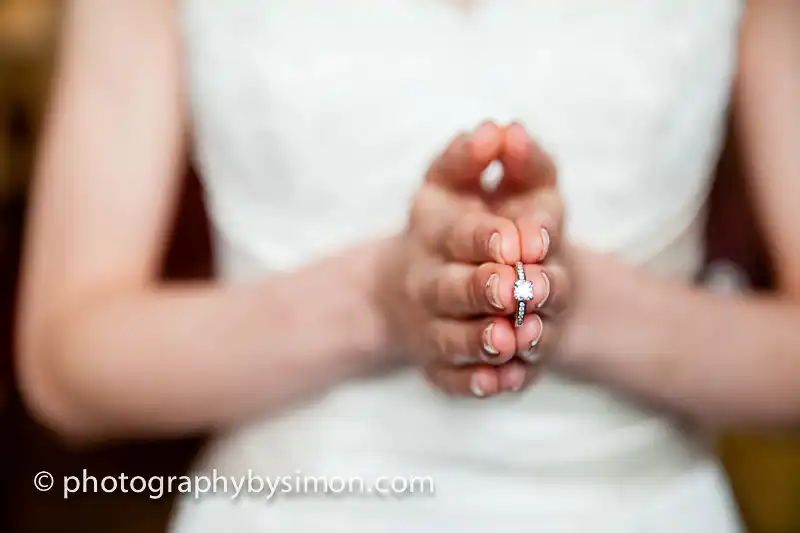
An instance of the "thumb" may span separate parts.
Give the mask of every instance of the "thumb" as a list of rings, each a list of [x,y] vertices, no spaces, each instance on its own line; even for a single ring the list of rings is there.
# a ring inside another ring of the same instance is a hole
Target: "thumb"
[[[472,133],[463,133],[455,137],[441,154],[432,163],[426,175],[426,182],[444,187],[453,190],[471,190],[478,191],[481,187],[481,174],[491,162],[499,157],[503,144],[504,131],[495,123],[488,121],[481,124]]]

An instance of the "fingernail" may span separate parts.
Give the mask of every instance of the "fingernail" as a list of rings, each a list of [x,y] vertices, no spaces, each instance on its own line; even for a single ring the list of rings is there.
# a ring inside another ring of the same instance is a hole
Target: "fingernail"
[[[506,381],[506,390],[509,392],[517,392],[521,390],[525,382],[527,370],[524,366],[514,365],[505,368],[504,377]]]
[[[486,296],[492,306],[493,307],[499,310],[503,310],[504,308],[500,298],[499,289],[499,274],[491,274],[487,280],[486,285]]]
[[[488,252],[491,257],[498,263],[503,264],[505,263],[504,258],[502,252],[502,238],[501,234],[496,232],[492,234],[488,242]]]
[[[492,339],[492,331],[496,323],[492,322],[485,329],[483,333],[482,339],[483,343],[483,348],[486,353],[492,356],[497,356],[500,352],[493,346]]]
[[[545,306],[550,296],[551,290],[551,286],[549,277],[544,270],[541,273],[541,277],[543,278],[544,284],[544,289],[545,293],[543,298],[536,306],[537,310]]]
[[[550,236],[548,231],[546,228],[542,228],[540,231],[542,242],[542,251],[540,261],[543,261],[546,257],[549,250],[550,244]]]
[[[513,381],[511,386],[510,391],[514,393],[519,392],[522,388],[524,384],[525,380],[525,375],[526,374],[522,373],[523,374]]]
[[[538,332],[536,336],[531,342],[528,348],[521,356],[522,359],[529,363],[536,363],[540,359],[538,351],[539,344],[542,338],[544,329],[543,322],[540,316],[536,314],[533,315],[539,323]]]
[[[487,119],[482,122],[473,130],[473,134],[482,134],[486,132],[495,127],[494,121]]]
[[[485,396],[485,392],[481,386],[479,382],[479,378],[480,378],[479,374],[475,374],[471,377],[470,384],[470,390],[473,395],[479,398],[483,398]]]

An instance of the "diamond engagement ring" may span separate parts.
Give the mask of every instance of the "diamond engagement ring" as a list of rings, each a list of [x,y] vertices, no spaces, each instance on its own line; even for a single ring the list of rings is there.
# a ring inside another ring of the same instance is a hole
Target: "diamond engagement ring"
[[[526,279],[524,270],[524,266],[522,262],[516,262],[516,272],[517,280],[514,285],[513,295],[518,304],[516,316],[516,327],[520,327],[523,323],[526,311],[526,306],[527,302],[532,300],[534,296],[534,285],[532,281]]]

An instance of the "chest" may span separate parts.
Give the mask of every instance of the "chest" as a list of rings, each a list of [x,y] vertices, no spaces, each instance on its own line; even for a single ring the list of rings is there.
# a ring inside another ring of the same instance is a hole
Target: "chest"
[[[523,121],[559,162],[563,194],[583,215],[576,226],[590,229],[601,216],[629,227],[632,219],[616,215],[635,209],[653,210],[644,197],[670,205],[696,190],[713,155],[715,128],[724,116],[735,50],[739,8],[738,0],[669,0],[588,2],[581,0],[500,0],[475,2],[467,9],[451,0],[350,0],[344,1],[184,0],[189,80],[192,90],[198,141],[210,187],[218,198],[257,199],[272,209],[295,209],[298,203],[314,206],[316,218],[365,215],[379,207],[399,220],[431,157],[457,131],[470,128],[486,118]]]

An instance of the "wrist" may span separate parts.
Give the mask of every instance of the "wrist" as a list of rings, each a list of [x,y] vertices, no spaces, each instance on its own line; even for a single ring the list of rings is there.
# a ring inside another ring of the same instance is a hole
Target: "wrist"
[[[669,306],[664,306],[665,289],[658,279],[649,276],[639,268],[621,263],[609,255],[585,250],[575,250],[572,263],[573,282],[575,287],[573,303],[565,319],[562,347],[555,359],[557,364],[567,372],[590,379],[608,381],[619,365],[652,364],[653,346],[659,346],[659,339],[670,327]]]
[[[386,244],[375,241],[349,248],[335,255],[314,262],[291,273],[266,279],[260,285],[258,298],[261,303],[261,316],[271,316],[276,323],[275,330],[290,336],[300,335],[292,344],[291,350],[296,351],[295,363],[306,368],[310,365],[324,374],[326,382],[334,383],[375,372],[386,364],[388,339],[385,321],[374,301],[375,288],[380,271],[380,258]],[[270,349],[276,349],[275,343],[266,339]]]
[[[352,356],[352,364],[355,371],[360,374],[374,373],[394,364],[396,348],[390,321],[382,301],[383,296],[381,282],[392,274],[386,270],[398,244],[398,238],[393,237],[374,241],[356,248],[344,254],[342,267],[346,272],[345,283],[356,297],[360,309],[358,322],[351,326],[360,330],[356,347]]]
[[[398,294],[398,281],[404,279],[399,271],[404,266],[407,253],[406,247],[407,243],[403,235],[399,234],[370,244],[368,255],[369,259],[364,265],[364,270],[359,276],[358,282],[375,323],[376,334],[372,351],[377,354],[379,364],[393,366],[400,362],[403,351],[403,337],[398,333],[397,300],[402,295]]]

